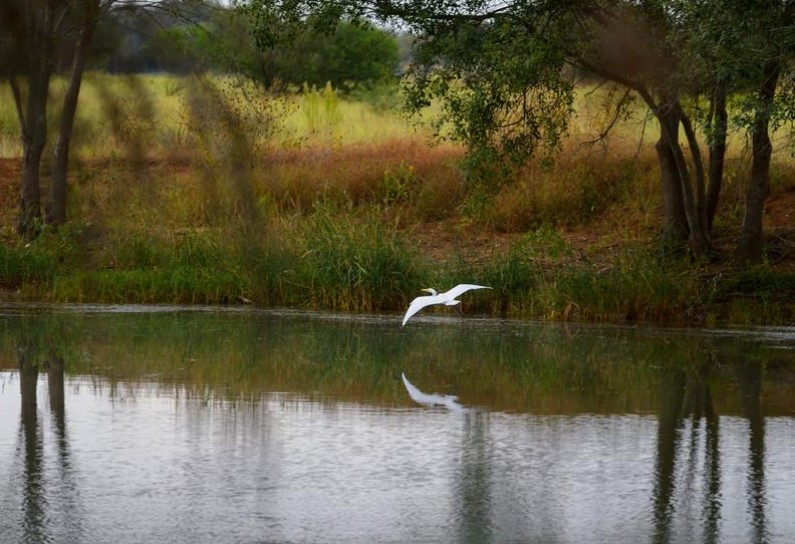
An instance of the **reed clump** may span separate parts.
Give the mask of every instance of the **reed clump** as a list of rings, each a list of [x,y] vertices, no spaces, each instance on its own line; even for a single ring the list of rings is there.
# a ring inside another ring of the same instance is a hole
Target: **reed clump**
[[[12,289],[24,286],[46,285],[52,280],[56,273],[58,266],[57,257],[50,252],[43,250],[36,246],[30,247],[9,247],[5,245],[0,245],[0,289]]]
[[[295,275],[297,282],[307,288],[307,298],[313,306],[338,308],[344,310],[398,309],[421,279],[414,254],[394,228],[385,225],[372,215],[359,218],[341,214],[321,203],[317,203],[313,214],[309,217],[302,230],[300,265]]]

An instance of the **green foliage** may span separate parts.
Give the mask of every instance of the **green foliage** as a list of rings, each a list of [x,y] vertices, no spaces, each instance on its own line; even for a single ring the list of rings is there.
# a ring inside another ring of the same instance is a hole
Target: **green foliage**
[[[268,81],[271,76],[265,70],[261,56],[257,50],[250,32],[249,23],[244,14],[236,10],[226,9],[214,9],[203,24],[183,24],[159,30],[147,43],[147,49],[152,52],[157,51],[156,57],[162,69],[176,73],[209,70],[229,74],[239,74],[260,82]]]
[[[512,244],[506,252],[494,256],[485,266],[481,267],[482,281],[496,290],[499,295],[499,305],[502,312],[529,315],[536,315],[542,310],[541,301],[552,293],[550,288],[554,283],[550,275],[552,270],[565,269],[574,266],[572,250],[556,231],[548,225],[543,225],[534,231],[528,233]]]
[[[120,269],[131,270],[140,270],[153,269],[165,265],[167,261],[167,253],[161,244],[154,241],[150,234],[131,232],[120,238],[113,246],[111,250],[114,266]]]
[[[13,288],[37,286],[46,288],[55,277],[72,267],[86,263],[88,253],[86,227],[74,224],[69,224],[54,232],[46,227],[42,227],[42,234],[35,240],[28,243],[13,245],[0,244],[0,287]]]
[[[746,297],[753,297],[766,302],[772,302],[778,299],[788,300],[795,295],[795,273],[783,273],[775,271],[768,265],[759,265],[742,269],[721,279],[716,285],[714,296],[716,300],[726,299],[737,296]]]
[[[330,81],[333,87],[347,93],[358,87],[371,87],[393,78],[399,69],[400,53],[396,38],[390,33],[368,25],[342,22],[332,31],[308,30],[297,35],[293,40],[265,53],[264,61],[268,67],[267,71],[268,83],[277,82],[288,85],[299,86],[306,84],[320,88]]]
[[[494,289],[469,302],[470,310],[497,313],[504,315],[567,321],[633,321],[674,322],[699,318],[703,310],[707,293],[688,263],[663,260],[645,248],[631,248],[620,255],[608,266],[599,266],[577,254],[554,228],[544,225],[514,242],[504,251],[495,253],[482,263],[469,263],[461,261],[447,265],[437,272],[439,285],[454,284],[463,276],[476,283],[490,286]]]
[[[0,244],[0,288],[18,288],[24,285],[48,283],[56,274],[58,267],[58,259],[55,255],[35,244],[27,244],[21,247],[9,247],[4,244]]]
[[[411,110],[417,112],[438,101],[441,113],[436,119],[437,136],[466,142],[478,163],[493,162],[494,157],[513,165],[541,148],[556,150],[568,125],[573,97],[571,81],[565,77],[562,68],[578,21],[576,7],[549,10],[544,6],[518,4],[507,10],[492,11],[486,2],[470,2],[465,7],[431,1],[402,6],[389,4],[374,6],[343,2],[306,3],[299,1],[252,0],[244,5],[251,17],[258,43],[263,49],[291,41],[298,50],[306,38],[318,29],[336,28],[346,43],[354,44],[364,36],[356,25],[341,20],[360,21],[372,13],[386,20],[396,16],[417,35],[426,36],[415,49],[414,64],[406,79],[407,102]],[[375,45],[371,42],[364,48],[341,48],[333,54],[339,57],[355,52],[358,63],[367,66],[360,55],[372,56]],[[302,57],[311,66],[313,49],[303,48]]]
[[[771,323],[791,323],[795,318],[795,308],[791,302],[795,294],[795,273],[775,271],[766,263],[711,277],[704,287],[708,298],[711,320],[747,325],[763,325]]]
[[[374,111],[382,113],[398,111],[403,103],[403,98],[400,92],[400,87],[390,77],[379,82],[353,86],[350,92],[350,97],[355,100],[369,105]]]
[[[146,270],[119,270],[79,271],[70,275],[57,278],[53,283],[52,298],[57,301],[74,301],[81,302],[90,301],[112,303],[156,303],[215,304],[238,303],[247,286],[240,277],[228,270],[211,270],[204,268],[192,268],[183,267]]]
[[[264,305],[301,305],[306,303],[305,286],[296,283],[296,272],[301,264],[300,256],[291,244],[273,236],[268,236],[261,240],[244,236],[237,239],[237,251],[240,269],[249,279],[251,288],[247,296],[252,300]]]
[[[389,168],[385,171],[384,176],[379,185],[379,191],[382,202],[386,205],[390,205],[399,203],[408,204],[412,203],[416,196],[421,185],[420,180],[417,178],[414,167],[404,161],[394,168]]]

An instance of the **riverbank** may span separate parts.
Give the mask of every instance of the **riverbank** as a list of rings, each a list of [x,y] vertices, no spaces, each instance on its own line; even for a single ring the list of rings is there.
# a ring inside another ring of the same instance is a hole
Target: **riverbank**
[[[249,304],[359,312],[400,312],[426,286],[445,289],[462,281],[493,286],[493,290],[464,297],[465,312],[545,320],[687,324],[787,324],[795,322],[795,164],[787,154],[775,154],[771,172],[771,192],[765,214],[765,264],[750,268],[736,266],[732,258],[742,221],[749,168],[744,142],[730,142],[721,197],[711,234],[718,254],[700,262],[662,250],[658,238],[663,216],[654,128],[641,108],[627,114],[601,139],[610,95],[601,89],[580,89],[569,134],[558,153],[532,161],[508,176],[486,176],[462,163],[463,149],[448,142],[431,144],[429,126],[366,102],[343,98],[330,89],[274,98],[253,86],[242,89],[221,77],[213,93],[189,78],[162,75],[131,78],[90,73],[82,94],[71,162],[67,224],[57,232],[46,231],[32,243],[15,236],[21,159],[0,159],[0,298],[63,302]],[[0,133],[0,153],[18,158],[19,135]],[[42,195],[47,195],[48,165],[42,169]]]
[[[627,198],[598,208],[589,217],[565,219],[565,212],[553,220],[511,229],[498,220],[499,193],[483,211],[469,210],[473,199],[453,177],[454,150],[439,150],[429,159],[419,146],[391,144],[390,149],[360,148],[354,153],[360,168],[369,149],[373,171],[345,187],[327,183],[324,190],[308,191],[306,180],[273,175],[286,170],[295,157],[286,155],[253,173],[251,179],[269,181],[250,217],[235,208],[234,201],[203,199],[200,172],[188,161],[163,160],[147,162],[144,171],[120,161],[81,164],[74,179],[73,220],[57,233],[47,232],[33,243],[22,243],[13,234],[19,161],[0,160],[4,189],[0,259],[0,297],[6,300],[65,302],[244,304],[350,311],[400,311],[426,285],[443,289],[461,282],[483,283],[495,289],[465,299],[466,312],[544,320],[694,324],[775,325],[795,322],[795,230],[789,226],[795,203],[795,189],[788,185],[775,188],[766,211],[767,263],[753,268],[735,268],[730,257],[737,233],[718,222],[715,241],[721,253],[719,260],[701,263],[662,255],[655,238],[660,205],[650,188],[647,202]],[[352,164],[339,156],[300,162],[303,175],[314,180],[331,167],[327,161]],[[399,157],[385,167],[377,161],[389,154]]]

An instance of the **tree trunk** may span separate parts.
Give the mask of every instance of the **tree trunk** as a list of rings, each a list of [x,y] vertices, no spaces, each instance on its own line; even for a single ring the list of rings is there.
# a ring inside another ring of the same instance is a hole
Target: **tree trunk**
[[[653,110],[660,124],[661,132],[661,137],[668,145],[670,152],[669,156],[675,166],[675,170],[678,176],[681,189],[681,203],[683,207],[688,229],[689,236],[688,241],[691,251],[695,257],[700,257],[710,249],[711,245],[705,233],[699,212],[697,200],[690,177],[684,153],[678,139],[681,109],[676,101],[668,100]]]
[[[752,161],[751,176],[745,202],[745,213],[736,255],[741,262],[750,263],[760,262],[763,258],[763,218],[764,208],[769,192],[770,165],[772,154],[772,147],[769,135],[769,124],[772,105],[780,73],[781,66],[778,59],[772,59],[766,62],[764,69],[764,78],[759,90],[761,105],[755,113],[752,136]]]
[[[40,186],[40,168],[41,160],[46,143],[47,129],[47,101],[49,86],[50,72],[49,61],[45,65],[39,62],[35,69],[39,71],[29,77],[29,84],[25,124],[22,128],[23,142],[23,166],[19,205],[18,234],[26,239],[32,239],[38,235],[40,228],[41,207]]]
[[[18,234],[26,240],[34,239],[39,233],[41,210],[41,204],[39,180],[41,158],[43,153],[44,141],[37,140],[36,142],[24,142],[22,182],[20,197],[18,205],[19,212],[17,230]]]
[[[664,201],[664,223],[662,239],[665,245],[676,246],[687,240],[689,232],[682,199],[681,185],[673,156],[669,145],[665,138],[661,137],[655,146],[660,167],[662,190]]]
[[[14,95],[18,110],[23,143],[23,169],[19,203],[18,233],[25,239],[31,239],[38,235],[41,212],[41,203],[39,179],[41,158],[46,144],[47,130],[47,101],[51,74],[54,43],[55,15],[55,8],[50,1],[39,2],[31,1],[25,5],[26,21],[26,35],[28,62],[28,91],[26,112],[22,116],[21,97],[17,87]]]
[[[694,132],[677,99],[663,94],[662,104],[656,100],[651,90],[644,85],[631,79],[600,68],[583,60],[581,66],[606,79],[620,83],[637,92],[658,120],[661,134],[656,149],[660,165],[665,209],[663,236],[663,243],[676,245],[687,239],[691,251],[695,257],[699,257],[712,249],[703,218],[706,214],[704,210],[704,179],[703,164]],[[697,195],[694,190],[688,170],[687,162],[679,140],[679,128],[683,121],[686,134],[691,146],[691,153],[696,171]]]
[[[45,213],[45,223],[57,227],[64,224],[66,220],[66,204],[68,188],[67,178],[70,144],[81,84],[85,66],[87,54],[99,13],[99,0],[84,0],[84,18],[75,48],[69,83],[65,94],[58,138],[53,150],[53,158],[50,193]]]
[[[697,197],[691,182],[686,159],[679,140],[679,128],[684,116],[684,112],[676,99],[666,98],[661,104],[657,102],[648,90],[642,87],[634,88],[653,112],[660,125],[660,138],[656,146],[661,169],[665,207],[665,215],[664,242],[677,243],[687,238],[690,249],[695,257],[699,257],[711,249],[711,244],[704,229],[699,204],[703,199],[703,170],[700,153],[693,143],[695,137],[689,120],[685,118],[685,130],[691,143],[693,160],[696,164],[697,180],[702,186]]]
[[[725,85],[719,83],[716,87],[712,100],[710,120],[712,127],[709,148],[709,183],[707,192],[706,215],[708,232],[711,232],[722,186],[726,150],[727,146],[726,142],[728,130],[727,93]]]
[[[695,179],[695,207],[700,229],[703,232],[705,240],[709,243],[707,224],[707,219],[705,189],[705,175],[703,165],[703,161],[698,140],[690,120],[686,113],[682,110],[681,105],[677,102],[676,106],[679,113],[680,120],[686,136],[693,164]]]

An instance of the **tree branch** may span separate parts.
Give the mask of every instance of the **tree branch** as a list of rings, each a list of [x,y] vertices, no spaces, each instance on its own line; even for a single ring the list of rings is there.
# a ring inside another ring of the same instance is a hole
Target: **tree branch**
[[[627,102],[629,97],[632,93],[633,89],[627,87],[622,97],[618,101],[610,121],[603,131],[601,131],[598,137],[586,143],[591,144],[595,144],[605,140],[620,118],[623,105]]]

